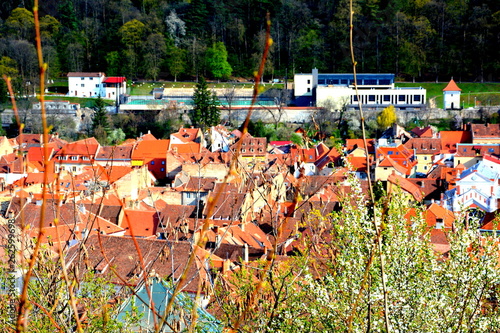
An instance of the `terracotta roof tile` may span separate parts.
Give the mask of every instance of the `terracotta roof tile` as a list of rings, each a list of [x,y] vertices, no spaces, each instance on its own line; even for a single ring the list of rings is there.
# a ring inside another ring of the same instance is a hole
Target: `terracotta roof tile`
[[[153,140],[149,141],[141,141],[137,143],[132,152],[132,160],[149,160],[155,158],[166,158],[167,151],[169,146],[170,140]]]
[[[156,235],[159,219],[159,214],[154,211],[137,210],[129,209],[124,209],[124,216],[120,225],[120,226],[126,230],[124,235],[128,236],[143,237],[154,236]]]
[[[174,137],[184,143],[193,142],[197,139],[200,134],[200,129],[196,128],[180,128],[178,132],[174,133],[171,134],[171,137]]]
[[[99,148],[95,157],[96,160],[130,160],[132,154],[133,146],[129,145],[122,145],[120,146],[104,146]]]
[[[461,91],[461,90],[457,85],[453,79],[451,79],[449,83],[447,85],[443,90],[444,91]]]
[[[414,150],[416,154],[437,154],[441,152],[441,139],[435,138],[412,138],[403,145],[408,149]]]
[[[352,151],[357,148],[361,148],[365,149],[364,139],[346,139],[346,145],[345,143],[346,151],[348,152]],[[375,140],[373,139],[367,139],[368,151],[370,153],[374,153],[374,148]]]
[[[439,136],[441,140],[441,145],[443,150],[447,150],[451,152],[455,152],[458,143],[472,143],[472,139],[471,132],[467,131],[440,131]]]
[[[401,189],[411,194],[416,201],[419,202],[423,200],[423,197],[421,189],[411,182],[404,178],[398,175],[393,172],[387,179],[387,181],[391,183],[401,187]]]
[[[471,132],[474,139],[480,138],[484,139],[489,138],[500,138],[500,124],[471,124]]]
[[[188,242],[177,242],[136,238],[135,240],[130,237],[121,237],[101,235],[98,237],[94,235],[89,237],[85,244],[86,251],[78,251],[78,246],[71,248],[67,256],[68,265],[78,265],[78,270],[82,275],[88,270],[94,270],[97,275],[109,277],[111,282],[118,284],[124,283],[107,267],[113,264],[118,275],[126,280],[128,284],[135,285],[143,279],[144,274],[148,275],[152,272],[162,278],[179,279],[184,270],[194,246]],[[210,267],[210,259],[203,254],[196,252],[195,263],[188,268],[185,285],[181,286],[186,292],[197,292],[201,280],[207,282],[208,277],[205,270],[200,268]],[[144,262],[144,268],[140,263],[136,243],[138,247]],[[219,261],[220,257],[212,256]],[[109,261],[107,263],[104,254]],[[96,270],[96,266],[102,269]],[[99,264],[104,262],[104,266]]]
[[[93,157],[96,153],[99,147],[99,144],[96,139],[92,137],[92,138],[85,139],[73,142],[67,144],[59,151],[54,156],[75,155],[88,156]]]
[[[174,152],[174,153],[183,154],[192,154],[201,153],[202,146],[200,143],[190,142],[186,142],[188,143],[176,144],[170,144],[170,150]]]
[[[423,128],[417,127],[413,128],[411,131],[413,134],[420,138],[433,138],[434,136],[434,134],[431,126],[427,126]]]

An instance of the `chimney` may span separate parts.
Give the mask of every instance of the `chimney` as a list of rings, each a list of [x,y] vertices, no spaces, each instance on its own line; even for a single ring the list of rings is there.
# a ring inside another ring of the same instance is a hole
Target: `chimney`
[[[222,273],[225,273],[231,270],[231,261],[229,259],[225,259],[223,262]]]
[[[222,240],[220,235],[218,234],[216,234],[215,239],[215,249],[216,249],[220,246],[221,240]]]
[[[244,263],[248,263],[249,257],[248,248],[248,244],[245,243],[242,248],[243,248],[243,259]]]

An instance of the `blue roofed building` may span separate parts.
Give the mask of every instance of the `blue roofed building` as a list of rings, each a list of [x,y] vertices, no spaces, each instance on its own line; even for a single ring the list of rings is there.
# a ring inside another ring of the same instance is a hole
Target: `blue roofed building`
[[[390,105],[394,105],[397,109],[404,110],[421,110],[425,109],[426,97],[426,90],[421,87],[395,87],[394,82],[395,78],[395,74],[379,73],[375,74],[369,73],[356,74],[356,83],[353,74],[323,74],[319,73],[317,69],[313,69],[312,73],[302,74],[295,74],[294,79],[294,88],[295,104],[299,106],[324,106],[328,105],[332,110],[340,110],[344,108],[352,110],[359,109],[359,102],[364,109],[382,109]],[[357,94],[355,88],[357,85],[358,90]]]

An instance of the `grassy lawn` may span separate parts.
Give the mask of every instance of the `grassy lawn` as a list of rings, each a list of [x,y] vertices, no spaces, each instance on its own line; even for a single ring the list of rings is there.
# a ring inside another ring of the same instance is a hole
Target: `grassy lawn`
[[[500,105],[500,83],[464,83],[456,83],[462,89],[461,96],[462,105],[466,108],[474,106],[474,101],[475,99],[478,105]],[[422,83],[402,83],[396,82],[395,87],[422,87],[426,89],[427,93],[427,99],[435,98],[436,107],[443,107],[443,95],[442,91],[449,82],[437,83],[426,82]]]

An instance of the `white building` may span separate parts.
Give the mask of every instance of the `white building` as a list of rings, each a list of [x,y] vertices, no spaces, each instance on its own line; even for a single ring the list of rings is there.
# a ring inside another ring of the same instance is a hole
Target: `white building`
[[[296,74],[294,77],[294,90],[295,100],[297,105],[307,105],[324,106],[328,104],[334,110],[340,110],[345,107],[348,109],[355,109],[359,108],[358,99],[355,88],[353,74],[319,74],[317,69],[313,69],[312,74]],[[390,105],[402,110],[419,110],[425,108],[426,95],[426,91],[423,87],[400,88],[394,86],[394,74],[357,74],[356,78],[357,82],[358,92],[361,103],[364,108],[373,109],[385,108]]]
[[[106,77],[104,72],[68,72],[68,96],[79,97],[98,97],[98,96],[109,99],[115,99],[122,94],[126,93],[126,77]]]
[[[103,81],[105,78],[105,74],[101,72],[68,72],[68,96],[81,97],[92,97],[103,96],[102,85]]]
[[[444,99],[444,109],[460,109],[460,98],[461,90],[457,85],[453,79],[451,79],[447,86],[443,89]]]
[[[469,208],[479,208],[486,212],[495,212],[498,208],[498,201],[500,197],[500,188],[499,184],[500,168],[500,159],[491,155],[485,155],[481,161],[465,171],[459,176],[454,189],[450,190],[445,193],[445,208],[454,211],[458,211],[465,210]]]

